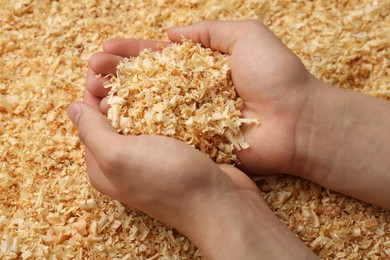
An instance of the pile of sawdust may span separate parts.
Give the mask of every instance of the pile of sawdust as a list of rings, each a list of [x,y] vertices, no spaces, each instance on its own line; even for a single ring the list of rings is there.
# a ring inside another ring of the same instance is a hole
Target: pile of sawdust
[[[239,19],[250,18],[262,20],[291,49],[298,55],[313,74],[326,82],[390,100],[390,38],[390,1],[339,1],[335,0],[325,1],[239,0],[225,1],[209,0],[178,1],[168,0],[118,1],[72,0],[68,1],[32,0],[4,1],[0,2],[0,197],[0,256],[4,259],[66,258],[87,259],[133,259],[198,259],[201,255],[188,240],[170,228],[95,191],[88,183],[83,152],[75,131],[64,110],[70,102],[82,96],[89,56],[100,49],[105,39],[115,37],[165,39],[169,26],[189,24],[204,19]],[[307,181],[291,177],[272,177],[258,181],[268,203],[280,219],[322,258],[371,259],[389,259],[390,251],[389,212],[323,189]]]
[[[184,142],[200,150],[216,162],[233,164],[238,163],[237,157],[233,153],[233,149],[240,150],[250,147],[244,140],[240,127],[242,123],[258,123],[258,120],[241,118],[242,99],[237,96],[233,83],[229,76],[230,70],[227,57],[219,52],[204,48],[199,44],[184,40],[182,44],[173,44],[165,48],[160,52],[153,52],[146,50],[136,57],[125,59],[118,65],[116,75],[112,77],[106,87],[110,89],[108,101],[109,106],[108,117],[114,126],[121,134],[142,135],[164,135]]]

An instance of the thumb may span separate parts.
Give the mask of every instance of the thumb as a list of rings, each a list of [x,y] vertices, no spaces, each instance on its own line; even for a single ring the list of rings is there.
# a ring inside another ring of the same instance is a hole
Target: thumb
[[[177,42],[181,42],[182,38],[190,39],[195,42],[200,43],[205,47],[220,51],[228,54],[232,54],[232,50],[234,45],[236,41],[248,32],[248,28],[252,27],[253,21],[244,21],[234,22],[228,21],[206,20],[207,21],[202,21],[189,26],[178,27],[174,27],[170,28],[168,32],[168,36],[172,41]]]
[[[67,110],[69,117],[74,124],[77,128],[80,140],[84,143],[94,156],[104,154],[106,149],[107,149],[106,144],[111,142],[110,141],[113,137],[117,136],[117,132],[115,130],[111,125],[105,116],[98,111],[98,110],[87,104],[85,102],[77,101],[70,104]]]

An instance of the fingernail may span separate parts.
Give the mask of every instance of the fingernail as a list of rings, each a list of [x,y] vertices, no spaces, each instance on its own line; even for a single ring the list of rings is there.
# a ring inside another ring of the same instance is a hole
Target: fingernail
[[[71,103],[67,109],[67,110],[69,117],[73,124],[77,125],[79,118],[81,114],[81,107],[76,102],[72,102],[74,103]]]

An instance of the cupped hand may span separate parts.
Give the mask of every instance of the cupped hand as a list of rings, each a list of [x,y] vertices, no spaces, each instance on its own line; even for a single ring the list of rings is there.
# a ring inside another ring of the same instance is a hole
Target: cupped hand
[[[261,125],[257,127],[244,125],[243,130],[246,141],[252,146],[248,149],[238,152],[238,157],[242,164],[240,167],[250,174],[283,173],[290,173],[293,167],[295,159],[295,152],[298,140],[297,130],[300,119],[305,110],[305,105],[314,93],[315,89],[311,87],[311,83],[314,79],[296,55],[289,50],[268,28],[258,21],[241,21],[237,22],[217,21],[203,21],[189,26],[171,28],[168,34],[172,41],[180,42],[183,36],[212,49],[220,51],[229,55],[229,60],[233,82],[239,95],[244,101],[243,116],[249,118],[256,118],[261,121]]]
[[[124,136],[117,134],[106,118],[98,109],[100,100],[86,91],[84,102],[73,102],[68,109],[69,117],[76,126],[81,140],[86,145],[87,167],[90,181],[96,189],[127,205],[135,207],[155,218],[179,230],[197,245],[207,259],[257,259],[259,255],[283,258],[288,257],[296,259],[312,258],[313,254],[277,218],[263,200],[257,187],[244,173],[229,165],[217,165],[203,154],[190,146],[174,139],[160,136]]]
[[[80,139],[86,145],[86,162],[90,181],[96,189],[125,204],[135,207],[152,216],[176,228],[186,234],[195,234],[186,229],[199,228],[200,216],[210,214],[210,208],[221,204],[238,194],[246,194],[260,199],[258,187],[243,173],[230,165],[217,165],[205,155],[194,148],[172,138],[160,136],[127,136],[119,135],[104,115],[107,110],[105,99],[108,91],[102,85],[108,80],[103,76],[115,72],[116,66],[123,57],[135,56],[144,48],[155,49],[158,42],[152,41],[122,40],[114,40],[107,42],[104,49],[109,49],[112,53],[97,53],[92,56],[88,73],[84,102],[75,102],[69,107],[68,112],[71,119],[77,127]],[[96,77],[97,73],[104,77]]]

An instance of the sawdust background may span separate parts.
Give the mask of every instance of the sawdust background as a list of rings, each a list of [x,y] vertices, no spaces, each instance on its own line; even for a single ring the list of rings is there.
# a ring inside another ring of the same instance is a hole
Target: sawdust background
[[[390,34],[390,1],[349,1],[345,0],[313,1],[238,1],[173,0],[145,1],[74,0],[68,1],[29,0],[11,1],[2,0],[0,4],[0,188],[0,255],[2,259],[26,258],[90,259],[137,258],[194,259],[202,256],[189,241],[175,231],[135,210],[126,208],[96,191],[88,184],[82,147],[64,110],[71,101],[81,98],[89,56],[100,49],[106,38],[119,37],[166,39],[166,29],[173,25],[183,25],[207,18],[216,19],[238,19],[251,18],[261,20],[297,54],[313,74],[329,83],[386,99],[390,98],[389,40]],[[272,177],[257,180],[267,201],[279,218],[283,221],[322,258],[374,259],[390,257],[390,216],[389,212],[326,190],[306,181],[290,177]]]

